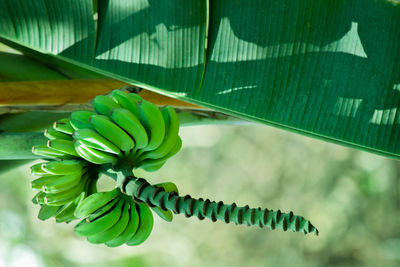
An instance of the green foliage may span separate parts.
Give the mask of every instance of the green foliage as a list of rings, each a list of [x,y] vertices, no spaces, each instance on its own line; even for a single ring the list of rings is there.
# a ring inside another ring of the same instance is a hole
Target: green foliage
[[[156,1],[99,1],[96,12],[91,1],[8,0],[0,2],[0,38],[13,46],[25,46],[36,51],[48,53],[58,58],[101,73],[153,90],[158,91],[231,114],[320,138],[397,158],[400,153],[400,145],[397,141],[400,130],[397,113],[399,96],[400,73],[397,66],[400,58],[400,6],[391,1],[383,0],[275,1],[271,0],[243,1],[168,0]],[[95,12],[97,19],[92,18]]]

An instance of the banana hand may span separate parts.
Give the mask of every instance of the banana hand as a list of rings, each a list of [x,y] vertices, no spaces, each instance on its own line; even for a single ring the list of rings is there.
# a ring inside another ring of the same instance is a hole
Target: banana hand
[[[91,195],[86,198],[80,203],[75,212],[75,215],[79,218],[84,218],[88,216],[105,205],[110,201],[116,197],[121,194],[119,188],[115,188],[114,190],[106,192],[98,192]]]
[[[121,234],[124,231],[128,224],[129,220],[129,203],[125,201],[121,200],[119,204],[119,205],[115,208],[120,209],[120,216],[118,221],[111,227],[104,231],[96,233],[87,237],[88,241],[93,244],[98,244],[105,243],[115,238]]]
[[[132,246],[138,245],[142,243],[147,240],[147,239],[150,235],[153,227],[153,216],[149,208],[146,204],[142,203],[136,203],[136,209],[138,210],[139,216],[139,224],[138,228],[136,232],[131,239],[126,242],[127,245]]]
[[[138,95],[129,93],[129,94],[119,90],[113,90],[110,95],[110,96],[120,107],[125,109],[131,112],[136,118],[140,118],[139,111],[137,106],[138,102],[142,100],[142,98]]]
[[[92,115],[89,120],[91,124],[99,134],[100,134],[123,151],[128,151],[133,148],[135,144],[131,137],[127,133],[105,116],[101,115]]]
[[[75,226],[75,233],[80,236],[85,236],[87,237],[106,230],[110,228],[117,223],[121,215],[121,208],[123,203],[124,202],[120,201],[115,205],[114,205],[110,212],[106,213],[102,216],[97,218],[97,219],[90,222],[87,220],[83,220]]]
[[[93,101],[93,106],[96,112],[99,114],[108,116],[109,115],[111,110],[115,108],[119,108],[120,106],[108,96],[100,95],[98,97],[97,95]]]
[[[177,115],[175,111],[172,107],[167,106],[163,108],[162,107],[161,112],[163,116],[165,124],[165,136],[160,146],[154,150],[147,152],[140,156],[139,161],[146,159],[158,159],[163,157],[169,153],[175,145],[177,141],[178,137],[179,127],[179,120]]]
[[[74,147],[74,145],[73,141],[71,141],[60,139],[55,139],[53,140],[49,140],[47,144],[48,147],[58,151],[67,155],[76,156],[74,157],[79,157],[79,156]]]
[[[72,141],[72,137],[70,135],[57,131],[53,129],[46,129],[44,135],[46,137],[51,140],[57,139],[61,139],[68,140]]]
[[[182,146],[182,141],[179,136],[174,146],[168,154],[161,158],[157,159],[146,159],[140,162],[136,167],[137,168],[141,168],[147,171],[152,172],[157,170],[163,166],[168,159],[174,155],[179,152],[179,151]]]
[[[61,222],[65,222],[67,223],[77,219],[75,215],[74,214],[76,208],[79,204],[86,196],[86,192],[82,192],[81,194],[72,201],[69,203],[65,205],[59,210],[55,216],[56,222],[61,223]]]
[[[97,150],[90,147],[88,147],[82,142],[78,140],[75,140],[75,144],[74,142],[76,152],[80,155],[79,156],[92,163],[97,164],[105,164],[109,163],[114,164],[116,163],[118,159],[112,154]]]
[[[135,149],[142,149],[148,145],[148,137],[146,131],[135,115],[126,109],[119,108],[117,109],[113,109],[110,114],[111,119],[120,127],[124,130],[134,139],[135,143]]]
[[[79,129],[74,132],[73,137],[77,140],[78,140],[87,147],[93,148],[104,152],[112,153],[117,155],[121,153],[120,149],[101,135],[99,133],[92,129],[88,128],[83,128],[85,129]]]
[[[70,123],[74,130],[89,128],[92,128],[91,124],[89,122],[90,115],[91,116],[96,114],[94,112],[86,111],[74,111],[76,112],[72,112],[70,118]]]
[[[149,138],[149,142],[147,146],[141,150],[145,151],[150,151],[155,149],[160,146],[164,138],[165,134],[165,125],[163,117],[158,107],[151,103],[145,100],[143,100],[138,103],[139,114],[140,116],[140,121],[146,130],[147,134]]]
[[[68,118],[64,118],[57,121],[53,124],[53,127],[56,131],[67,134],[68,135],[72,135],[72,134],[74,130],[70,123],[70,121]]]
[[[130,208],[129,211],[129,221],[126,227],[122,233],[118,236],[113,239],[106,242],[105,244],[110,247],[116,247],[121,245],[125,243],[133,237],[133,236],[136,232],[139,225],[139,216],[134,202],[131,198],[129,201]]]
[[[41,163],[41,169],[46,173],[56,175],[77,174],[81,174],[83,170],[83,169],[87,164],[82,160],[63,160],[61,161],[52,161],[44,163]]]

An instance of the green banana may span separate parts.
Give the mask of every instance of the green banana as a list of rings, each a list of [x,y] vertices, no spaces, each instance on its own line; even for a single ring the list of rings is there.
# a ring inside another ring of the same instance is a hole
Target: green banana
[[[140,122],[135,115],[128,110],[122,108],[112,109],[110,115],[111,119],[120,127],[128,133],[135,141],[135,149],[140,149],[146,147],[148,144],[148,137],[146,131]]]
[[[125,229],[127,226],[129,222],[129,202],[121,200],[116,207],[116,209],[120,209],[121,211],[119,220],[111,227],[108,229],[104,231],[96,233],[87,237],[87,239],[90,243],[94,244],[98,244],[105,243],[115,238],[121,234]]]
[[[37,145],[32,147],[32,153],[37,155],[46,157],[47,158],[59,159],[62,158],[66,159],[74,157],[69,154],[65,153],[50,147],[42,145]]]
[[[43,191],[46,193],[54,194],[66,191],[68,191],[78,185],[81,181],[81,176],[80,174],[76,175],[65,175],[58,178],[43,185]]]
[[[51,175],[49,176],[44,176],[39,178],[32,181],[31,182],[31,186],[33,189],[37,189],[41,190],[45,184],[50,183],[48,182],[54,181],[63,176],[61,175]]]
[[[75,149],[80,156],[81,157],[90,162],[96,164],[104,164],[111,163],[113,164],[117,162],[117,158],[113,155],[102,151],[99,151],[90,147],[85,146],[81,141],[77,140],[76,140],[74,144],[75,145]]]
[[[76,208],[79,204],[86,196],[86,192],[81,192],[81,194],[72,201],[65,205],[59,210],[55,216],[56,222],[60,223],[63,222],[67,222],[67,223],[77,218],[75,217],[74,213]]]
[[[76,218],[74,215],[74,210],[75,208],[74,201],[72,201],[62,206],[57,214],[54,216],[57,223],[68,223],[76,219]],[[77,199],[79,197],[78,195]]]
[[[45,163],[39,163],[35,164],[30,167],[31,171],[31,174],[37,176],[46,176],[53,175],[49,173],[43,169],[42,170],[42,165]]]
[[[54,206],[42,205],[39,211],[38,216],[39,219],[44,221],[52,217],[60,210],[60,206]]]
[[[71,141],[60,139],[56,139],[52,140],[48,140],[47,146],[50,148],[54,149],[63,153],[78,157],[80,157],[79,156],[74,147],[74,145],[73,141]]]
[[[125,229],[120,235],[109,241],[105,243],[107,246],[112,247],[116,247],[121,245],[131,239],[136,232],[139,225],[139,216],[137,212],[135,204],[132,198],[129,201],[130,206],[129,213],[129,220],[128,224]]]
[[[39,204],[44,205],[45,203],[45,199],[44,199],[46,194],[42,191],[38,192],[34,197],[33,196],[32,203],[37,204]]]
[[[41,193],[44,193],[40,191],[41,192],[39,192],[32,198],[31,202],[34,204],[39,204],[37,200],[38,195]]]
[[[142,243],[150,236],[153,226],[153,216],[149,208],[146,204],[142,203],[136,203],[136,209],[138,210],[139,216],[139,224],[138,228],[136,232],[131,239],[126,242],[127,245],[131,246],[138,245]]]
[[[70,123],[70,121],[68,118],[64,118],[57,121],[53,124],[53,127],[56,131],[70,135],[72,135],[72,134],[74,130]]]
[[[79,196],[79,194],[83,192],[83,183],[79,183],[75,188],[72,188],[72,190],[64,191],[57,193],[46,193],[45,197],[44,198],[44,202],[46,205],[53,206],[62,206],[67,204],[74,200],[75,198]]]
[[[147,152],[140,156],[139,161],[146,159],[156,159],[161,158],[168,154],[175,145],[178,138],[179,126],[179,120],[177,115],[175,111],[172,107],[167,106],[163,108],[162,107],[161,111],[165,124],[165,136],[160,146],[154,150]]]
[[[139,113],[140,117],[140,121],[146,130],[149,139],[149,143],[146,147],[141,150],[143,151],[150,151],[155,149],[160,146],[164,138],[165,134],[165,125],[163,117],[161,113],[157,106],[145,100],[141,100],[138,104]]]
[[[121,198],[120,194],[113,199],[97,210],[91,214],[87,217],[87,221],[91,222],[102,216],[104,214],[108,212],[113,207],[117,204],[118,200],[119,202]]]
[[[80,183],[78,183],[78,185],[74,187],[70,190],[57,193],[46,193],[44,200],[47,205],[56,206],[64,205],[73,200],[84,191],[86,183],[87,183],[87,179],[81,179]]]
[[[115,108],[119,108],[120,106],[108,96],[100,95],[98,96],[96,96],[93,101],[93,106],[96,112],[99,114],[108,116],[109,115],[111,110]]]
[[[53,129],[46,129],[44,135],[46,137],[49,139],[54,140],[52,139],[57,139],[72,140],[72,137],[70,135],[57,131]]]
[[[85,219],[83,220],[75,226],[75,233],[80,236],[90,236],[97,233],[102,232],[110,228],[117,223],[121,215],[122,209],[121,211],[121,206],[124,202],[120,201],[112,207],[110,211],[106,213],[102,216],[97,218],[96,220],[89,222]]]
[[[146,159],[142,161],[136,165],[136,168],[141,168],[145,170],[145,171],[152,172],[157,170],[163,166],[164,163],[165,165],[166,160],[176,154],[180,149],[182,145],[182,141],[180,137],[178,135],[178,139],[175,144],[175,145],[168,154],[161,158],[157,159]]]
[[[153,172],[157,171],[162,167],[163,167],[167,160],[161,161],[153,160],[156,162],[146,162],[141,166],[139,166],[139,167],[148,172]]]
[[[94,212],[102,207],[117,196],[121,194],[121,192],[119,188],[115,188],[114,190],[105,192],[98,192],[91,195],[84,199],[78,206],[75,212],[76,217],[81,218],[87,217],[88,216]]]
[[[76,112],[72,112],[70,118],[70,123],[74,130],[76,130],[86,128],[90,128],[92,127],[89,121],[90,116],[94,115],[95,114],[94,112],[86,111],[74,111]]]
[[[132,113],[136,118],[140,118],[139,112],[138,110],[137,103],[143,99],[139,96],[139,95],[131,93],[127,93],[120,90],[113,90],[110,95],[111,98],[122,108],[126,109]]]
[[[83,129],[79,129],[74,132],[73,137],[77,140],[78,140],[87,147],[89,147],[102,151],[112,153],[117,155],[121,153],[120,149],[97,132],[94,130],[89,128],[85,128]]]
[[[135,144],[133,140],[127,133],[105,116],[101,115],[92,115],[89,120],[92,125],[96,130],[98,132],[104,137],[110,141],[119,148],[123,151],[128,151],[133,148]]]
[[[87,165],[84,161],[80,160],[64,160],[60,161],[52,161],[44,163],[42,163],[41,168],[47,173],[57,175],[61,175],[78,173],[82,173],[83,167]]]

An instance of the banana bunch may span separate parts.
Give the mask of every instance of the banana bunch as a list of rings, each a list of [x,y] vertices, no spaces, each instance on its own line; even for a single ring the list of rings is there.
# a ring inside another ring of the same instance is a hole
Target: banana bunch
[[[71,160],[52,161],[36,164],[30,167],[32,174],[40,177],[31,182],[32,189],[40,190],[33,198],[33,203],[41,205],[38,218],[42,220],[46,220],[54,216],[57,222],[70,222],[76,218],[74,214],[75,209],[82,200],[88,195],[96,191],[96,180],[88,169],[88,165],[85,161],[78,159],[69,159]]]
[[[155,171],[162,167],[168,159],[177,153],[182,145],[182,141],[178,135],[179,129],[179,122],[177,114],[172,107],[166,106],[160,109],[152,103],[142,99],[139,95],[118,90],[113,90],[109,96],[99,95],[93,101],[95,112],[87,111],[74,111],[69,118],[62,119],[54,123],[53,128],[45,130],[45,136],[49,139],[47,146],[39,145],[33,147],[33,153],[49,158],[58,159],[65,159],[82,158],[93,164],[109,164],[116,165],[120,160],[129,162],[133,168],[141,168],[150,172]]]
[[[93,192],[96,192],[96,184],[98,175],[90,171],[90,167],[86,161],[81,159],[75,148],[72,135],[74,131],[69,119],[65,118],[55,122],[52,128],[46,129],[44,135],[49,139],[46,145],[37,145],[32,148],[33,153],[53,160],[51,161],[36,164],[31,167],[31,173],[39,178],[30,182],[33,189],[40,190],[31,201],[41,206],[38,216],[43,221],[55,216],[56,222],[70,222],[76,219],[74,213],[77,206],[86,196]]]
[[[83,218],[75,227],[75,234],[86,237],[89,242],[95,244],[104,244],[110,247],[116,247],[125,244],[130,246],[142,244],[149,236],[153,227],[153,216],[148,206],[143,203],[136,203],[132,198],[121,193],[120,189],[117,188],[111,191],[95,193],[81,201],[76,209],[75,214],[78,218]]]
[[[157,106],[143,99],[136,94],[132,94],[117,90],[113,90],[110,95],[106,96],[101,95],[96,97],[93,102],[95,112],[85,111],[78,111],[71,113],[70,122],[72,129],[73,145],[77,154],[89,162],[96,164],[110,164],[115,165],[120,161],[128,162],[132,168],[141,168],[147,171],[155,171],[162,167],[168,158],[176,154],[180,149],[182,145],[182,141],[178,135],[179,127],[179,122],[178,117],[174,109],[168,106],[164,107],[160,110]]]
[[[38,217],[43,220],[55,217],[57,222],[69,222],[78,218],[85,218],[75,228],[76,234],[87,237],[90,243],[104,243],[109,246],[118,246],[125,243],[129,245],[136,245],[145,241],[150,234],[153,224],[153,218],[150,208],[164,220],[171,221],[173,216],[172,212],[143,202],[135,202],[132,198],[124,196],[118,189],[108,192],[97,192],[96,185],[98,177],[98,170],[94,165],[101,165],[118,170],[120,165],[133,169],[142,168],[147,171],[156,171],[172,156],[180,150],[182,142],[178,135],[179,123],[177,115],[174,109],[167,106],[160,109],[156,106],[137,95],[115,90],[108,96],[97,96],[92,103],[96,112],[86,111],[74,111],[69,118],[62,119],[54,123],[53,128],[45,130],[45,135],[49,140],[46,146],[40,145],[32,147],[33,153],[54,160],[44,163],[35,164],[31,168],[32,174],[40,177],[32,182],[32,188],[40,190],[33,199],[33,203],[41,205]],[[169,191],[177,191],[176,186],[171,183],[155,185]]]

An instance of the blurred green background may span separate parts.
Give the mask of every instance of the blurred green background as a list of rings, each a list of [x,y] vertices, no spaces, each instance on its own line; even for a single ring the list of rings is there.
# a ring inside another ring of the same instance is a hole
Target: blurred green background
[[[190,194],[194,197],[205,197],[230,203],[291,211],[308,219],[320,230],[320,236],[306,236],[302,234],[226,224],[177,215],[171,224],[156,217],[153,233],[145,243],[137,247],[108,248],[103,245],[93,245],[73,234],[73,224],[56,224],[53,219],[44,222],[37,219],[38,207],[31,203],[34,193],[29,184],[33,178],[29,172],[29,164],[0,175],[0,266],[185,266],[388,266],[400,266],[400,163],[397,161],[312,139],[266,126],[250,125],[235,126],[198,126],[180,128],[184,146],[160,171],[153,173],[137,172],[137,175],[147,178],[152,183],[171,181],[177,184],[182,195]],[[113,184],[104,178],[100,186],[109,188]]]

